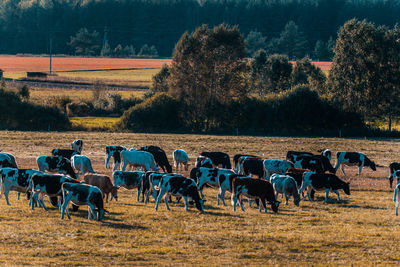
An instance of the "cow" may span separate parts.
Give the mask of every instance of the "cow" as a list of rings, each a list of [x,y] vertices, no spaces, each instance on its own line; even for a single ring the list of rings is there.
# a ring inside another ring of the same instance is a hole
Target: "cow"
[[[259,177],[257,178],[263,178],[264,176],[264,164],[263,166],[264,160],[262,159],[257,157],[257,158],[246,156],[240,158],[240,174],[245,175],[255,175]]]
[[[155,209],[157,211],[159,203],[166,193],[167,194],[184,198],[185,206],[185,210],[188,211],[188,198],[191,198],[195,203],[196,208],[202,212],[204,211],[203,200],[200,198],[195,181],[189,178],[182,176],[176,176],[167,174],[167,175],[162,176],[158,186],[154,188],[160,191],[157,198]],[[170,210],[168,203],[167,196],[165,202],[167,209]]]
[[[303,181],[303,175],[306,171],[307,172],[311,170],[295,168],[289,168],[285,174],[291,177],[296,181],[298,190],[301,186]],[[314,197],[315,191],[316,190],[312,189],[310,195],[312,200]],[[303,198],[304,196],[304,191],[302,194]]]
[[[209,168],[213,168],[213,163],[211,159],[207,157],[203,156],[198,156],[200,157],[197,157],[195,165],[196,168],[204,167]]]
[[[19,193],[27,193],[28,198],[29,196],[28,189],[30,181],[32,175],[36,173],[40,173],[41,172],[36,170],[30,169],[26,169],[6,168],[2,168],[0,171],[0,192],[4,189],[4,193],[7,205],[10,205],[8,196],[10,191],[17,191],[19,195]]]
[[[184,166],[186,171],[188,170],[188,168],[189,160],[188,155],[184,150],[180,149],[176,149],[173,153],[173,156],[174,164],[177,172],[178,168],[179,165],[180,169],[181,170],[182,170],[182,166]]]
[[[278,212],[278,208],[280,202],[276,200],[272,184],[268,181],[263,179],[243,178],[234,178],[232,182],[232,190],[231,201],[234,211],[236,211],[236,207],[239,197],[242,195],[251,199],[259,199],[259,211],[261,211],[261,207],[263,207],[265,212],[267,212],[266,203],[270,204],[272,209],[275,213]],[[245,211],[242,202],[243,201],[239,201],[242,211]]]
[[[105,167],[108,168],[109,168],[109,161],[112,156],[114,160],[114,164],[113,171],[117,170],[120,165],[121,161],[121,157],[120,153],[127,150],[127,148],[123,146],[119,146],[109,145],[108,147],[107,145],[105,150],[106,156],[106,160]]]
[[[232,182],[234,178],[239,178],[237,179],[244,178],[251,178],[251,177],[243,175],[237,174],[220,174],[218,178],[219,189],[218,196],[218,206],[220,198],[224,206],[226,206],[225,199],[225,195],[226,191],[230,191],[228,192],[232,193]]]
[[[131,189],[138,188],[137,201],[139,201],[139,198],[141,190],[141,182],[145,173],[146,172],[140,171],[131,172],[123,171],[114,171],[113,174],[114,186],[117,187],[122,187],[129,190]]]
[[[144,196],[146,195],[146,204],[148,201],[149,194],[152,193],[151,188],[150,177],[153,173],[160,174],[157,172],[152,171],[149,171],[145,172],[141,181],[140,188],[141,186],[142,198],[142,202],[144,202]],[[156,199],[157,195],[153,195],[156,201]],[[158,184],[159,180],[157,183]]]
[[[394,192],[394,196],[393,200],[395,203],[395,213],[397,217],[398,215],[398,210],[400,198],[399,189],[400,191],[400,183],[398,183],[395,188]]]
[[[118,198],[118,194],[117,196],[118,188],[118,187],[113,185],[109,176],[100,174],[86,174],[84,177],[84,182],[89,185],[97,186],[103,193],[103,200],[105,196],[106,202],[108,202],[108,198],[110,193],[111,193],[111,201],[114,197],[117,202]]]
[[[299,193],[302,193],[305,188],[307,188],[307,194],[310,201],[312,201],[310,194],[311,188],[317,191],[320,190],[325,190],[325,203],[327,203],[329,192],[332,191],[336,193],[338,197],[338,201],[340,201],[340,198],[338,190],[343,189],[346,194],[350,196],[350,189],[349,184],[343,181],[333,174],[318,173],[312,172],[306,172],[303,176],[303,182],[301,188],[299,189]]]
[[[399,182],[400,170],[400,162],[391,162],[389,166],[389,179],[388,177],[390,184],[390,188],[392,188],[393,181],[396,176],[398,178],[397,183]]]
[[[310,152],[294,151],[288,151],[286,155],[286,160],[293,162],[294,162],[294,161],[298,156],[305,155],[311,156],[314,154]]]
[[[234,169],[236,173],[239,173],[240,171],[239,167],[240,165],[239,159],[243,157],[247,157],[258,158],[260,157],[252,155],[244,154],[237,154],[233,156],[234,168],[236,169]]]
[[[61,174],[67,174],[72,177],[72,178],[77,179],[77,177],[71,165],[71,164],[70,160],[60,156],[40,156],[36,159],[39,170],[40,171],[45,172],[46,170],[50,172],[57,172]]]
[[[283,174],[285,173],[287,169],[292,168],[294,167],[293,163],[289,161],[285,160],[277,160],[271,159],[267,159],[263,161],[264,169],[264,177],[269,180],[270,175],[274,173]]]
[[[80,139],[77,139],[73,141],[71,145],[71,149],[74,150],[80,154],[82,153],[83,143],[84,142]]]
[[[158,171],[158,166],[157,168],[156,163],[152,154],[148,152],[144,151],[132,150],[134,151],[122,151],[121,153],[121,157],[123,166],[122,167],[122,171],[125,171],[126,167],[130,165],[134,167],[140,167],[144,168],[145,171],[153,170],[154,171]]]
[[[220,175],[236,174],[233,170],[229,169],[209,168],[200,167],[199,169],[198,167],[196,174],[197,182],[197,186],[200,191],[200,194],[203,199],[204,197],[203,192],[203,188],[206,184],[213,187],[218,187],[219,185],[219,179]],[[218,202],[219,204],[219,200],[217,195]]]
[[[314,155],[313,158],[320,160],[322,165],[323,171],[324,172],[329,172],[334,174],[335,173],[335,169],[331,164],[329,158],[323,155]]]
[[[59,207],[59,205],[57,202],[57,198],[62,195],[61,185],[66,182],[76,183],[80,183],[80,181],[69,177],[64,175],[54,174],[36,173],[32,175],[29,186],[29,189],[32,193],[31,202],[30,202],[32,210],[33,210],[37,200],[44,210],[48,210],[44,203],[43,198],[38,198],[40,193],[46,194],[51,200],[52,204]]]
[[[284,175],[274,174],[271,177],[271,184],[272,184],[276,194],[276,199],[279,193],[281,193],[285,195],[285,199],[286,199],[285,205],[288,205],[288,200],[290,196],[293,196],[294,200],[294,205],[299,206],[300,201],[300,197],[295,179],[288,175]]]
[[[322,149],[317,151],[320,152],[322,156],[325,156],[330,162],[332,155],[332,154],[331,150],[327,149]]]
[[[322,161],[314,155],[300,155],[296,157],[295,156],[293,163],[295,168],[307,169],[318,173],[324,173],[324,167]]]
[[[83,174],[81,175],[85,175],[87,173],[95,173],[92,167],[92,165],[90,160],[87,156],[79,155],[74,155],[71,159],[71,163],[74,169],[78,172],[80,171]]]
[[[14,156],[8,153],[0,152],[0,168],[7,168],[5,167],[14,168],[18,168],[17,164],[16,164]]]
[[[376,171],[376,166],[374,162],[369,159],[366,155],[360,152],[344,152],[340,151],[336,153],[336,159],[337,157],[335,168],[335,174],[341,165],[341,170],[345,176],[344,165],[352,166],[356,165],[360,168],[359,169],[358,175],[360,176],[363,167],[369,167],[374,171]]]
[[[159,167],[163,169],[163,171],[168,173],[172,173],[172,167],[169,162],[167,157],[165,151],[160,148],[161,147],[155,146],[144,146],[140,148],[140,151],[144,151],[148,152],[152,154],[156,163]]]
[[[204,156],[210,158],[214,166],[220,166],[220,164],[222,168],[231,169],[231,164],[229,155],[225,153],[221,152],[203,152],[199,155]]]
[[[54,156],[60,156],[65,158],[69,160],[75,155],[79,155],[80,153],[74,150],[68,149],[60,149],[56,148],[52,150],[51,153]]]
[[[66,211],[68,218],[71,219],[68,206],[68,205],[71,200],[73,204],[78,206],[83,205],[88,205],[88,219],[90,220],[92,216],[96,220],[101,221],[103,218],[105,210],[104,209],[103,195],[101,190],[98,187],[89,185],[66,182],[62,184],[62,194],[64,201],[61,208],[61,219],[64,219],[65,210]],[[97,211],[98,215],[96,215],[96,207]]]

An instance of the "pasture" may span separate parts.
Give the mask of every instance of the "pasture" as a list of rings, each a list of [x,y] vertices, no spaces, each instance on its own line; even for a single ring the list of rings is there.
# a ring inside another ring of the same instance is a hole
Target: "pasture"
[[[0,263],[18,265],[32,264],[37,265],[62,264],[89,265],[149,265],[194,264],[198,265],[219,264],[247,265],[276,264],[324,265],[329,264],[399,264],[400,256],[395,252],[400,240],[399,220],[394,214],[393,192],[389,188],[387,167],[379,167],[376,172],[365,168],[359,178],[355,167],[347,167],[347,177],[338,171],[339,177],[351,182],[351,195],[347,196],[341,191],[342,202],[338,203],[335,196],[331,194],[328,204],[323,203],[324,193],[317,192],[315,202],[301,201],[298,209],[291,198],[288,206],[281,204],[278,213],[259,213],[254,205],[252,209],[245,203],[245,213],[240,210],[233,212],[228,198],[226,207],[216,205],[216,189],[205,188],[205,210],[203,214],[191,207],[188,212],[184,212],[183,203],[171,204],[171,211],[166,210],[164,203],[160,204],[158,212],[154,212],[154,199],[148,204],[136,201],[137,190],[129,191],[120,188],[118,202],[113,201],[104,205],[108,211],[103,222],[88,221],[86,207],[75,213],[71,212],[72,219],[61,220],[59,210],[52,207],[46,212],[41,209],[29,210],[26,199],[17,200],[15,191],[10,194],[11,207],[6,205],[4,197],[0,199],[0,219],[2,227],[0,234]],[[173,150],[179,148],[187,150],[192,164],[201,151],[226,151],[231,157],[236,153],[256,154],[268,158],[284,158],[288,150],[302,150],[314,152],[322,148],[329,148],[333,151],[362,151],[379,165],[388,166],[391,161],[399,161],[398,152],[400,148],[399,140],[379,140],[347,139],[223,136],[77,132],[57,133],[0,131],[0,150],[14,154],[20,167],[27,168],[36,168],[35,158],[40,155],[49,155],[52,148],[69,148],[73,139],[80,138],[84,141],[83,153],[91,158],[94,169],[102,173],[111,174],[104,166],[105,145],[124,145],[129,148],[145,145],[158,145],[164,149],[171,163]]]

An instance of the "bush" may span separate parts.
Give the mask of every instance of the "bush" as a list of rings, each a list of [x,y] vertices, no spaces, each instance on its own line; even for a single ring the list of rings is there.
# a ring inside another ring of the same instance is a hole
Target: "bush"
[[[176,100],[167,94],[165,93],[156,93],[155,95],[149,98],[125,111],[117,127],[130,130],[141,132],[168,131],[176,131],[182,128],[182,123],[179,117],[182,105]]]
[[[90,107],[87,103],[83,102],[71,102],[73,103],[68,103],[66,106],[66,111],[68,116],[88,116],[90,112],[91,108]]]

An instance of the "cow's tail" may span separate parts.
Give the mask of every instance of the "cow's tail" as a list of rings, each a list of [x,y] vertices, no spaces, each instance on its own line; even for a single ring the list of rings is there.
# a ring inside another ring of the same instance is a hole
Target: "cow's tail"
[[[236,189],[234,185],[234,181],[237,179],[235,177],[233,180],[232,178],[231,189],[232,187],[231,201],[231,205],[233,206],[235,205],[234,200],[237,194]]]
[[[397,200],[399,187],[397,185],[394,191],[394,196],[393,201],[396,202],[396,207],[397,205]]]

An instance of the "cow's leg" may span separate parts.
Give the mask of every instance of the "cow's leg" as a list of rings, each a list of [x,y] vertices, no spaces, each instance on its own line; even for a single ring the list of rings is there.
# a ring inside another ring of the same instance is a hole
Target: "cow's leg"
[[[105,164],[106,166],[105,165],[106,169],[109,168],[109,160],[111,156],[111,154],[107,155],[106,162]]]
[[[95,212],[95,206],[93,204],[89,203],[88,204],[88,219],[91,220],[92,216],[94,220],[97,220],[97,216]]]
[[[359,171],[358,175],[360,176],[363,166],[363,165],[362,163],[359,167]]]
[[[240,198],[239,203],[242,210],[243,211],[244,211],[244,207],[242,202],[242,198],[241,200]]]
[[[338,201],[341,201],[338,190],[334,190],[333,193],[334,191],[337,195],[338,199]]]
[[[138,188],[137,201],[138,203],[139,201],[141,190],[141,185],[139,184]]]
[[[170,210],[168,202],[168,198],[167,195],[164,199],[166,207],[167,207],[167,210]]]
[[[288,192],[284,192],[285,198],[286,200],[285,205],[288,205],[288,201],[290,196],[286,193]]]
[[[307,195],[310,202],[312,202],[312,200],[310,196],[311,187],[309,187],[311,186],[307,187]]]
[[[224,206],[226,206],[225,200],[225,196],[226,190],[221,188],[220,186],[219,198],[220,198],[221,200]],[[218,200],[218,206],[219,204],[219,199]]]
[[[47,211],[48,209],[46,206],[44,202],[44,196],[39,196],[39,201],[38,201],[42,208]]]
[[[69,202],[72,196],[72,194],[71,193],[67,193],[64,198],[64,201],[62,205],[61,212],[61,219],[64,219],[64,215],[65,211],[68,207]],[[70,218],[69,213],[67,210],[67,215],[70,220]]]
[[[6,184],[4,187],[4,194],[6,201],[7,205],[10,205],[8,195],[9,197],[9,188]]]
[[[185,210],[188,211],[188,203],[187,196],[184,196]]]
[[[18,192],[17,195],[17,200],[21,199],[20,198],[20,192]]]
[[[35,204],[35,203],[37,200],[38,196],[38,192],[32,191],[34,192],[31,198],[30,205],[31,205],[31,209],[34,210]]]
[[[344,169],[344,164],[342,164],[341,167],[341,169],[344,175],[346,175]]]
[[[158,195],[158,197],[155,197],[156,203],[155,210],[157,211],[159,204],[160,201],[164,194],[165,193],[161,191],[163,190],[161,190]],[[154,194],[153,195],[154,197]]]
[[[325,192],[325,205],[327,202],[328,198],[330,190],[331,189],[326,189]]]

